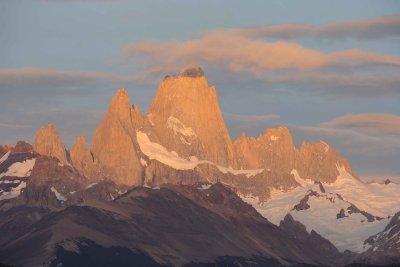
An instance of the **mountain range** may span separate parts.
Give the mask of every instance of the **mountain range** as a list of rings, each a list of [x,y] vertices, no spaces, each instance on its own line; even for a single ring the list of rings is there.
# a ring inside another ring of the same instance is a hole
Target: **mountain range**
[[[126,89],[118,90],[93,135],[90,146],[83,135],[79,135],[71,148],[66,148],[54,125],[50,123],[39,129],[32,144],[20,140],[14,145],[0,146],[0,263],[19,266],[284,266],[342,266],[354,264],[393,265],[400,263],[400,185],[389,181],[382,183],[365,183],[354,174],[348,161],[323,141],[315,143],[303,142],[300,148],[296,148],[287,127],[270,128],[258,137],[249,137],[243,134],[235,140],[231,139],[218,103],[216,88],[209,85],[202,68],[194,67],[163,79],[146,113],[141,112],[137,105],[131,105]]]

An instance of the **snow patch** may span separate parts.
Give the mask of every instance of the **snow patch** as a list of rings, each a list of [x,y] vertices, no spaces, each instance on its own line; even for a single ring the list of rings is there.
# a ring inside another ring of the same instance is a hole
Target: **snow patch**
[[[30,176],[30,175],[35,163],[35,159],[30,159],[23,162],[17,162],[11,165],[5,173],[0,174],[0,178],[5,177],[3,176],[22,177],[26,177]]]
[[[9,199],[18,197],[21,193],[22,189],[24,189],[26,186],[26,182],[22,181],[17,187],[13,188],[11,188],[11,191],[7,192],[0,192],[1,193],[0,197],[0,200]]]
[[[197,188],[197,189],[201,190],[205,190],[209,189],[212,185],[213,184],[204,184]]]
[[[58,200],[62,202],[66,201],[66,198],[60,193],[59,193],[55,187],[51,187],[51,190],[55,195]]]
[[[19,180],[0,180],[0,184],[16,184],[22,182]]]
[[[151,159],[153,159],[176,169],[184,170],[189,169],[194,169],[200,161],[189,161],[185,159],[179,157],[176,152],[170,152],[164,147],[157,143],[151,142],[147,135],[143,132],[137,131],[137,139],[141,150],[145,155]]]
[[[329,153],[328,152],[330,148],[330,146],[325,142],[321,140],[320,142],[325,145],[324,150],[325,153]]]
[[[277,136],[271,135],[270,137],[270,141],[275,141],[279,140],[279,137]]]
[[[187,138],[185,137],[194,137],[198,136],[196,134],[191,127],[187,127],[178,119],[176,117],[170,116],[167,120],[166,125],[167,123],[167,128],[171,129],[173,130],[175,135],[180,135],[179,138],[183,144],[187,145],[191,145],[191,143],[185,139]]]
[[[11,152],[12,151],[8,151],[7,153],[3,155],[0,159],[0,164],[7,160]]]
[[[147,164],[146,160],[145,160],[142,158],[140,158],[140,162],[143,167],[147,167],[148,164]]]
[[[242,175],[240,174],[246,175],[247,179],[248,178],[252,177],[263,172],[264,169],[260,169],[242,170],[238,170],[232,169],[230,166],[229,168],[220,166],[217,165],[217,167],[221,172],[225,174],[230,173],[236,175]]]
[[[97,184],[99,183],[97,182],[93,182],[95,183],[92,183],[85,187],[87,188],[84,189],[88,189],[96,185]]]
[[[175,151],[169,152],[166,148],[159,144],[151,141],[146,134],[140,131],[137,131],[137,139],[141,150],[146,156],[150,158],[158,161],[175,169],[181,170],[185,170],[194,169],[197,165],[202,164],[210,164],[215,166],[223,173],[230,173],[236,175],[244,174],[248,177],[251,177],[260,173],[264,170],[263,169],[243,170],[235,170],[231,168],[224,167],[217,165],[210,161],[197,159],[195,156],[191,156],[189,160],[180,157]]]
[[[300,176],[297,170],[295,169],[294,168],[291,172],[291,173],[293,176],[296,182],[300,184],[303,188],[304,187],[308,185],[313,184],[311,181],[308,181],[300,177]]]
[[[126,190],[122,190],[124,191],[118,190],[117,191],[118,195],[122,195],[126,193],[128,191]]]

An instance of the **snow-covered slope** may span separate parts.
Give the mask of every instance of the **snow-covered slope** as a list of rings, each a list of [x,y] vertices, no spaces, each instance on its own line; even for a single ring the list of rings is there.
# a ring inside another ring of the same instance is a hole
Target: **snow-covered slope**
[[[5,155],[4,155],[0,162],[0,166],[3,171],[0,171],[0,200],[9,199],[18,197],[26,186],[26,180],[30,175],[34,165],[35,165],[35,158],[30,158],[26,159],[21,162],[14,162],[10,163],[6,162],[9,157],[9,152]]]
[[[339,177],[334,183],[312,183],[299,177],[297,171],[293,170],[292,175],[302,185],[287,191],[273,189],[269,200],[263,203],[259,203],[258,199],[251,196],[241,196],[245,201],[251,204],[264,216],[273,223],[278,225],[288,212],[294,219],[304,224],[309,232],[314,230],[329,240],[342,251],[349,250],[356,252],[361,252],[367,250],[369,245],[364,245],[364,241],[369,237],[383,230],[390,220],[387,216],[393,216],[400,208],[400,185],[394,183],[384,184],[366,184],[350,175],[344,168],[338,165]]]

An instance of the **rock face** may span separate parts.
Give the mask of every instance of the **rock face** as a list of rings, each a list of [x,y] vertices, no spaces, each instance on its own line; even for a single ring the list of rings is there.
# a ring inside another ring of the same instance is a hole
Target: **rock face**
[[[14,148],[12,150],[12,154],[23,153],[33,152],[33,146],[28,143],[24,141],[18,141]]]
[[[94,163],[92,155],[87,146],[86,141],[83,135],[81,133],[77,138],[76,143],[71,147],[70,152],[70,157],[73,164],[76,169],[83,175],[89,178],[95,178],[97,172]]]
[[[176,151],[178,155],[184,158],[194,156],[200,159],[208,160],[223,166],[236,166],[232,142],[229,135],[219,107],[215,87],[209,87],[208,82],[200,68],[185,69],[180,75],[166,77],[160,84],[148,111],[148,118],[153,124],[153,128],[158,138],[160,143],[170,151]]]
[[[0,145],[0,158],[4,156],[5,154],[13,149],[13,146],[7,145]]]
[[[50,123],[45,127],[41,127],[37,133],[34,142],[33,147],[36,152],[40,154],[48,156],[57,158],[61,163],[67,163],[67,156],[65,147],[54,125]]]
[[[304,142],[301,147],[298,154],[298,159],[295,167],[301,177],[314,180],[314,181],[333,182],[335,181],[339,173],[337,167],[344,167],[347,172],[351,174],[352,172],[351,168],[347,160],[339,155],[329,145],[322,141],[318,143],[312,143]]]
[[[351,173],[351,169],[348,161],[339,155],[325,143],[321,141],[318,143],[304,143],[299,150],[295,147],[290,133],[287,127],[281,125],[280,127],[267,129],[265,133],[256,138],[252,137],[248,137],[244,134],[234,142],[234,146],[239,168],[263,168],[268,171],[273,171],[282,176],[291,174],[294,168],[302,178],[316,181],[331,182],[335,181],[339,173],[337,166],[345,168],[347,172]]]
[[[289,131],[287,127],[282,126],[277,128],[270,128],[266,130],[265,134],[256,138],[252,137],[248,138],[244,135],[240,136],[235,142],[234,145],[240,168],[263,168],[276,171],[280,173],[290,173],[292,170],[295,163],[296,153],[296,149]]]
[[[137,143],[135,123],[139,120],[132,115],[137,114],[130,105],[127,91],[121,88],[113,98],[107,112],[96,130],[92,140],[91,150],[93,154],[95,164],[102,176],[98,178],[108,178],[118,183],[130,185],[142,185],[142,174],[143,170],[139,161]]]
[[[329,263],[333,265],[339,265],[338,261],[341,257],[341,255],[337,248],[328,240],[323,237],[313,230],[309,234],[307,231],[305,226],[299,222],[293,219],[289,212],[280,223],[279,227],[306,247],[311,248],[315,252],[324,257],[324,261]]]

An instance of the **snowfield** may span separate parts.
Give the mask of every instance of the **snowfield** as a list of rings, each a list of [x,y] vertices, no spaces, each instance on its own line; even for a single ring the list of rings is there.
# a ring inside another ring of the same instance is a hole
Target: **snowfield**
[[[302,185],[285,192],[284,190],[272,189],[270,199],[263,203],[259,203],[259,199],[251,196],[241,196],[243,200],[254,206],[261,214],[277,226],[287,213],[291,214],[293,218],[306,226],[308,232],[314,230],[332,242],[341,251],[350,250],[354,252],[362,252],[369,248],[363,244],[365,239],[383,230],[390,220],[387,216],[392,216],[400,210],[400,185],[394,183],[386,184],[367,184],[355,178],[350,174],[341,166],[337,166],[339,175],[336,181],[330,184],[326,183],[322,183],[325,192],[321,191],[319,184],[315,184],[309,180],[303,180],[294,169],[291,174]],[[372,215],[383,219],[369,222],[365,216],[360,213],[350,213],[347,209],[352,203],[359,209]],[[317,192],[318,196],[311,195],[307,202],[310,208],[297,210],[293,208],[311,191]],[[342,208],[345,212],[345,217],[341,218],[336,218]]]
[[[11,152],[12,151],[8,151],[7,153],[3,155],[0,159],[0,164],[7,160]]]
[[[19,186],[12,188],[11,189],[9,192],[2,192],[2,190],[0,190],[0,200],[9,199],[18,197],[21,193],[22,189],[24,189],[26,186],[26,182],[22,181],[17,185]]]
[[[35,164],[35,159],[31,159],[21,162],[15,162],[8,168],[6,172],[0,174],[0,184],[12,184],[11,188],[6,191],[0,190],[0,200],[15,198],[19,196],[21,192],[26,186],[26,182],[18,179],[7,179],[7,177],[19,177],[24,178],[29,177],[33,168]],[[4,162],[8,158],[10,151],[1,158],[0,163]]]
[[[35,163],[35,159],[30,159],[23,162],[17,162],[11,165],[5,173],[0,174],[0,178],[5,177],[3,176],[22,177],[29,177]]]

